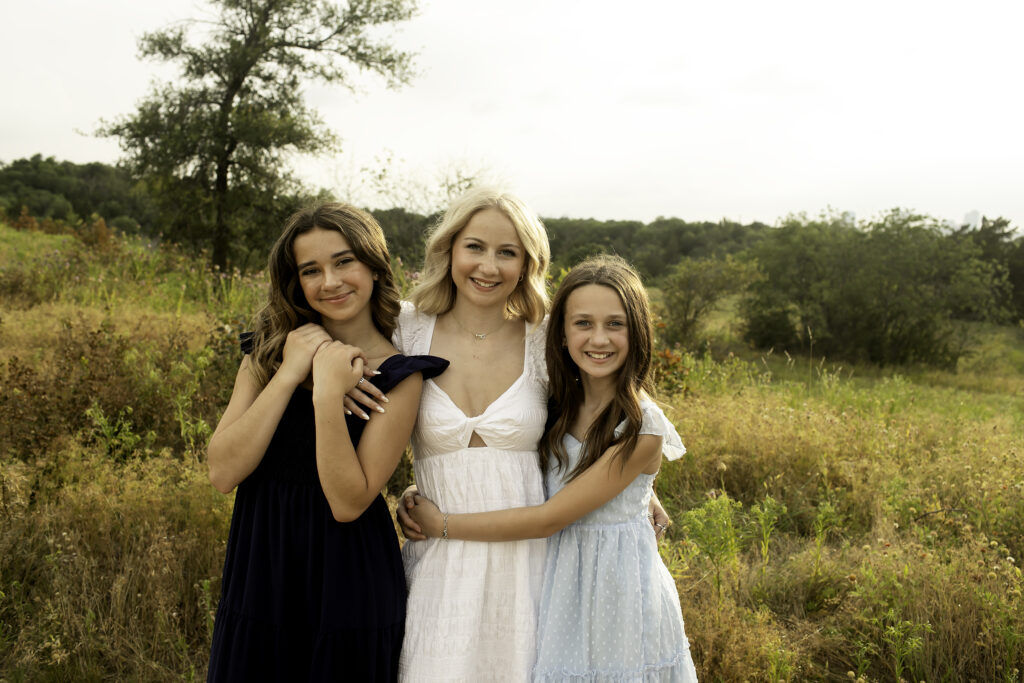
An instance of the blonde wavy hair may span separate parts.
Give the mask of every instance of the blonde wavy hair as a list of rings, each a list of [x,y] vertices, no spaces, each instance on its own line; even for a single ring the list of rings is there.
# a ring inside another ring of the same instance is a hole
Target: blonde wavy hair
[[[501,189],[490,187],[476,187],[455,199],[427,237],[424,264],[419,283],[409,297],[419,311],[440,316],[454,306],[456,291],[451,275],[452,247],[455,239],[476,213],[482,210],[493,208],[503,213],[512,223],[525,250],[524,276],[506,302],[506,318],[522,319],[534,324],[542,319],[547,309],[548,299],[545,281],[550,261],[550,246],[546,231],[540,218],[518,197]]]
[[[294,242],[298,237],[315,229],[338,231],[349,244],[356,259],[365,265],[377,276],[369,304],[374,325],[386,339],[390,339],[395,328],[400,307],[400,297],[391,266],[391,261],[383,230],[372,215],[351,205],[329,201],[298,211],[287,220],[280,236],[272,248],[268,261],[270,280],[267,302],[255,316],[251,338],[251,369],[255,379],[262,385],[266,384],[280,366],[284,346],[288,333],[306,323],[321,323],[321,317],[307,302],[299,281],[297,264],[294,255]]]

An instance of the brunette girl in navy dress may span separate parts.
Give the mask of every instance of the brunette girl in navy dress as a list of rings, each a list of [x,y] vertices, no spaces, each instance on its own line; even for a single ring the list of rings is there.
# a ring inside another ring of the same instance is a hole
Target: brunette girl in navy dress
[[[243,337],[243,357],[230,402],[208,446],[210,480],[223,493],[237,487],[208,673],[208,681],[395,681],[404,630],[406,592],[403,566],[389,510],[380,493],[404,452],[415,420],[423,379],[442,373],[448,362],[431,356],[401,356],[390,342],[400,306],[383,232],[371,215],[347,205],[332,202],[293,215],[271,252],[269,300],[257,316],[254,332]],[[345,392],[371,382],[388,396],[387,412],[356,416],[342,406]]]

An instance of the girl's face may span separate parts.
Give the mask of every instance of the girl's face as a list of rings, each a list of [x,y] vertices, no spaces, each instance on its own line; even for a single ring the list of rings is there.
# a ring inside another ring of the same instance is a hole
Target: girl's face
[[[370,317],[370,303],[376,278],[371,269],[358,260],[344,236],[338,231],[316,228],[295,238],[293,249],[300,285],[310,307],[321,315],[325,324],[329,321],[348,322],[363,315]]]
[[[603,285],[589,284],[578,287],[570,293],[566,300],[564,330],[565,342],[570,356],[579,368],[581,373],[594,378],[615,377],[625,362],[629,349],[629,337],[626,312],[618,293],[613,289]]]
[[[525,267],[525,251],[514,225],[506,215],[497,209],[489,208],[477,212],[456,236],[453,242],[451,256],[451,276],[456,288],[457,295],[482,306],[499,305],[503,306],[518,284]]]

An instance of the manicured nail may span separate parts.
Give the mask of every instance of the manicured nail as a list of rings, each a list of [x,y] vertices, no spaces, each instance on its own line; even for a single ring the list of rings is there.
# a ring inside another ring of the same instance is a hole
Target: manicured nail
[[[345,409],[344,411],[346,415],[351,416],[352,414],[352,413],[349,409]]]
[[[379,413],[385,413],[385,411],[383,407],[377,406],[376,409]]]
[[[381,371],[377,370],[375,370],[373,371],[374,375],[380,375],[381,373]]]
[[[386,403],[389,402],[389,398],[386,396],[382,396],[380,400]]]
[[[365,420],[369,420],[369,415],[364,412],[360,414],[361,418]]]

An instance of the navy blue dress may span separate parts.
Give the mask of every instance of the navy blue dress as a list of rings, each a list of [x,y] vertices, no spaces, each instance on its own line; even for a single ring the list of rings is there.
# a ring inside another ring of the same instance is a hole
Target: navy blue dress
[[[389,509],[383,497],[379,495],[358,519],[344,524],[335,520],[320,484],[315,457],[316,442],[312,391],[300,386],[293,394],[260,465],[238,486],[228,541],[207,681],[395,681],[404,631],[406,584],[400,552]],[[396,355],[386,359],[377,369],[382,373],[369,380],[386,393],[412,373],[421,372],[425,379],[441,374],[449,362],[436,357]],[[347,416],[348,431],[357,445],[366,422],[356,416]]]

